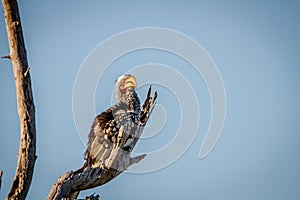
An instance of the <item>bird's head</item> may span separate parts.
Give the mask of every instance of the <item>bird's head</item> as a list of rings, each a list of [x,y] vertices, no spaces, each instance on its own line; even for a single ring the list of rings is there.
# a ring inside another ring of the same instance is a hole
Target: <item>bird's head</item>
[[[131,95],[134,93],[137,86],[136,83],[136,79],[133,75],[127,74],[126,74],[119,77],[116,82],[116,96],[119,101],[126,102],[130,95]]]

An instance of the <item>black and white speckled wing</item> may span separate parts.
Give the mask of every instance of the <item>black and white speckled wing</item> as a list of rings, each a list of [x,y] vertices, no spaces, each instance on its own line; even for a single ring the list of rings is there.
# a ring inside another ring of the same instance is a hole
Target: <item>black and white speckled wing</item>
[[[126,143],[129,140],[133,138],[136,131],[137,125],[137,115],[128,111],[127,105],[123,103],[118,103],[104,112],[98,115],[95,119],[92,125],[89,135],[89,139],[87,149],[85,153],[85,156],[88,164],[91,165],[102,163],[108,158],[111,152],[114,145],[122,145],[123,149],[128,151],[132,150],[127,148]],[[121,135],[119,131],[123,131]]]

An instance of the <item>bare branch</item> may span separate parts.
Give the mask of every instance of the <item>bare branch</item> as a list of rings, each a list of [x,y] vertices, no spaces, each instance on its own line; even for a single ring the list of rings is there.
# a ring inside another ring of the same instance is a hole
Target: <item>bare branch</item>
[[[7,55],[5,56],[0,57],[3,59],[11,59],[10,55]]]
[[[36,157],[35,153],[36,151],[36,139],[35,116],[35,110],[32,93],[30,76],[27,58],[19,13],[17,2],[16,0],[2,0],[3,5],[9,44],[10,48],[10,54],[4,58],[10,58],[12,62],[14,74],[16,88],[18,111],[20,122],[20,142],[18,160],[18,164],[14,180],[9,194],[8,195],[7,199],[17,199],[22,200],[26,198],[31,183]]]
[[[118,143],[113,147],[112,151],[108,159],[106,160],[105,167],[102,166],[92,167],[85,164],[82,168],[74,172],[67,172],[60,177],[56,182],[51,189],[47,198],[47,200],[71,199],[71,200],[76,199],[80,191],[93,188],[104,184],[108,182],[116,177],[124,171],[130,166],[137,163],[143,159],[146,155],[142,155],[135,157],[131,158],[130,152],[123,150],[123,145],[121,142],[120,147]],[[157,96],[155,91],[154,98],[150,97],[151,89],[150,86],[147,96],[143,105],[141,115],[140,120],[134,139],[129,145],[131,150],[134,148],[143,131],[144,126],[149,118],[155,104],[155,100]],[[119,134],[121,135],[124,133],[120,132]],[[120,130],[125,130],[120,128]]]
[[[84,199],[87,200],[99,200],[100,196],[98,195],[93,194],[90,196],[88,196]]]
[[[2,178],[3,172],[4,171],[0,170],[0,190],[1,188]]]

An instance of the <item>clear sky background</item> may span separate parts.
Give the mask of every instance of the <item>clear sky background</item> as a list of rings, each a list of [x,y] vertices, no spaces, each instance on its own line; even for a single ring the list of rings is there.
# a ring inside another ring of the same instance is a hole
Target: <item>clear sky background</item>
[[[199,149],[208,126],[210,117],[210,99],[204,81],[195,75],[188,65],[177,57],[164,52],[151,50],[129,54],[112,64],[102,81],[99,81],[95,97],[95,112],[99,113],[110,106],[114,82],[118,76],[136,66],[146,63],[153,62],[166,64],[181,72],[195,89],[201,112],[200,125],[193,143],[183,156],[171,165],[152,173],[133,174],[125,173],[103,186],[82,193],[81,197],[95,192],[101,195],[101,199],[142,199],[146,200],[159,199],[196,199],[217,200],[221,199],[270,200],[288,199],[293,200],[300,199],[300,134],[299,90],[300,82],[300,21],[300,3],[296,1],[206,1],[85,1],[39,1],[30,0],[18,2],[21,15],[33,85],[37,124],[37,160],[32,184],[27,199],[45,199],[52,185],[61,174],[69,170],[76,169],[82,165],[85,141],[79,137],[73,118],[72,95],[76,75],[83,61],[98,44],[114,34],[134,28],[149,27],[159,27],[172,29],[190,36],[204,47],[216,64],[224,81],[227,98],[227,113],[224,128],[219,141],[209,156],[203,159],[198,159]],[[4,171],[0,199],[4,199],[8,192],[15,173],[19,141],[19,126],[16,103],[14,80],[10,60],[0,60],[0,169]],[[162,147],[174,137],[180,121],[176,97],[165,88],[156,86],[160,94],[159,103],[166,110],[166,121],[164,127],[155,136],[142,139],[136,148],[137,152],[152,152]],[[2,6],[0,12],[0,56],[9,54]],[[88,117],[86,125],[87,132],[93,119]],[[140,89],[140,97],[143,99],[146,87]],[[157,111],[152,117],[161,118]]]

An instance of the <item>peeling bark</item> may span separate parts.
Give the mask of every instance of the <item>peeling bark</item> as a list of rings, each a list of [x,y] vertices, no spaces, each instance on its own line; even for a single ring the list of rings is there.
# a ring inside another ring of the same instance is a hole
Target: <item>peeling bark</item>
[[[20,125],[20,142],[17,168],[10,192],[7,197],[7,199],[17,199],[22,200],[26,198],[31,183],[36,157],[36,139],[35,116],[35,110],[31,86],[31,81],[26,52],[22,30],[21,22],[18,9],[17,0],[2,0],[3,5],[10,50],[10,54],[4,57],[11,59],[13,67],[16,89],[17,102]]]
[[[132,158],[129,152],[122,150],[122,146],[118,147],[118,145],[114,146],[111,154],[108,159],[108,165],[104,168],[103,166],[91,167],[86,164],[81,168],[74,172],[72,171],[64,173],[56,182],[52,187],[48,195],[47,200],[52,200],[69,199],[71,200],[76,199],[80,191],[93,188],[104,184],[115,178],[133,164],[137,163],[147,155],[142,155]],[[153,97],[150,96],[151,92],[151,87],[150,87],[146,98],[144,102],[140,116],[140,120],[138,130],[135,138],[129,146],[133,149],[137,142],[140,137],[153,109],[157,95],[156,91]]]

